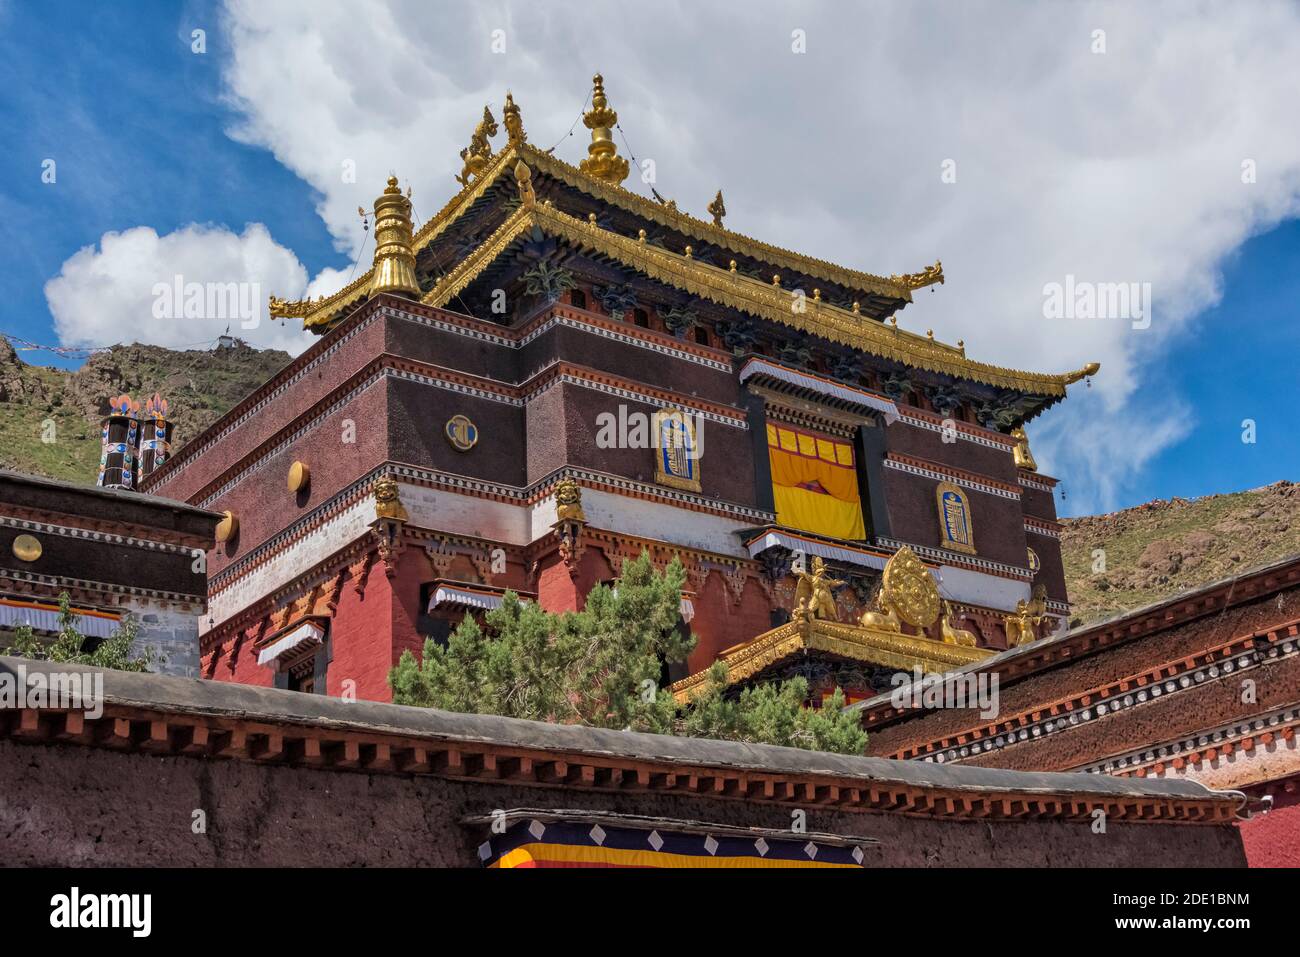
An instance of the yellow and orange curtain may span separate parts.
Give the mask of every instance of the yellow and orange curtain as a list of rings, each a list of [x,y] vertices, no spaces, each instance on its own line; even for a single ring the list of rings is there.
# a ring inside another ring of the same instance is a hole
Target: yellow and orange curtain
[[[767,434],[773,488],[778,524],[834,538],[860,540],[866,538],[852,445],[845,439],[809,432],[778,423],[768,423]]]

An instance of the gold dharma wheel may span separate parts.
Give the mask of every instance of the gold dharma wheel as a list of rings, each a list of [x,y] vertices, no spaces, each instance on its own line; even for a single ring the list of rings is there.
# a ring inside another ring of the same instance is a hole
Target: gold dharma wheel
[[[926,629],[938,619],[941,608],[941,601],[937,586],[929,570],[910,548],[904,546],[898,550],[886,565],[883,574],[882,588],[885,599],[903,621],[918,628]]]

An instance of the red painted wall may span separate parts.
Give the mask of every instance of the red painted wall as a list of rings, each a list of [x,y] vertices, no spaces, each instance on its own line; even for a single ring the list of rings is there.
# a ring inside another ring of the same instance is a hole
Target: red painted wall
[[[1277,805],[1269,812],[1255,817],[1238,825],[1249,867],[1300,867],[1300,799],[1285,805]]]

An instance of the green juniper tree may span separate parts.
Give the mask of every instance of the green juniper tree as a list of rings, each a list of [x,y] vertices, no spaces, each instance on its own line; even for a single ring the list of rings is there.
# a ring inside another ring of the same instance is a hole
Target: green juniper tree
[[[588,594],[584,610],[552,615],[508,592],[500,608],[487,612],[483,628],[468,614],[443,646],[427,639],[420,662],[407,650],[389,676],[396,703],[608,728],[728,739],[861,754],[867,740],[856,717],[843,711],[844,698],[838,688],[822,709],[806,708],[807,684],[802,678],[746,689],[737,696],[725,695],[725,666],[715,663],[708,684],[687,708],[659,687],[663,663],[684,661],[696,642],[677,627],[684,570],[676,559],[661,573],[656,573],[646,553],[626,563],[616,589],[599,585]]]
[[[125,617],[110,636],[88,650],[84,650],[92,643],[74,626],[78,616],[71,610],[69,596],[65,591],[59,597],[59,632],[51,642],[36,636],[29,625],[18,626],[9,645],[3,650],[4,654],[36,660],[86,665],[98,668],[138,672],[146,672],[154,657],[152,649],[146,648],[142,657],[132,657],[132,646],[136,637],[137,627],[133,618]]]

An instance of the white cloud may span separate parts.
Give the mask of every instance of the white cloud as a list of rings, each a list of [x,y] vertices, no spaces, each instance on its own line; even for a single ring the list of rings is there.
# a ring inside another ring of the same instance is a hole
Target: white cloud
[[[263,224],[249,224],[240,235],[222,227],[193,224],[161,237],[151,228],[143,226],[103,235],[98,245],[83,248],[65,262],[59,275],[46,283],[45,292],[60,341],[68,345],[91,346],[134,341],[182,349],[213,341],[226,330],[256,346],[280,348],[297,354],[315,339],[296,324],[271,321],[266,310],[270,291],[292,299],[307,289],[306,271],[293,252],[275,242]],[[328,285],[334,277],[323,276],[319,285]],[[312,295],[323,291],[313,282]]]
[[[1032,431],[1041,462],[1062,470],[1090,504],[1107,508],[1158,450],[1186,435],[1187,416],[1174,397],[1156,409],[1138,405],[1133,392],[1178,329],[1220,296],[1219,264],[1248,237],[1300,212],[1300,140],[1294,136],[1294,91],[1300,87],[1300,9],[1288,3],[1182,4],[835,3],[722,5],[546,3],[440,5],[408,0],[343,6],[228,0],[223,25],[231,54],[223,66],[229,100],[243,117],[230,134],[267,149],[320,193],[318,209],[340,249],[355,254],[363,240],[355,207],[369,207],[391,170],[413,185],[416,212],[428,217],[454,193],[459,156],[487,101],[499,119],[506,88],[513,89],[532,142],[575,163],[584,154],[588,131],[580,125],[566,138],[597,68],[638,157],[655,159],[660,191],[699,215],[719,185],[725,190],[730,227],[789,248],[878,273],[912,272],[942,257],[948,282],[900,313],[902,326],[968,342],[969,355],[1015,367],[1054,372],[1102,361],[1096,385],[1048,413]],[[1124,320],[1046,320],[1042,288],[1069,275],[1090,282],[1150,282],[1157,306],[1151,328],[1136,330]],[[956,161],[957,182],[941,182],[941,163]],[[806,33],[806,54],[790,51],[795,28]],[[1256,163],[1257,183],[1240,180],[1245,160]],[[506,53],[493,53],[493,30],[504,30]],[[1106,32],[1106,53],[1091,52],[1098,28]]]

